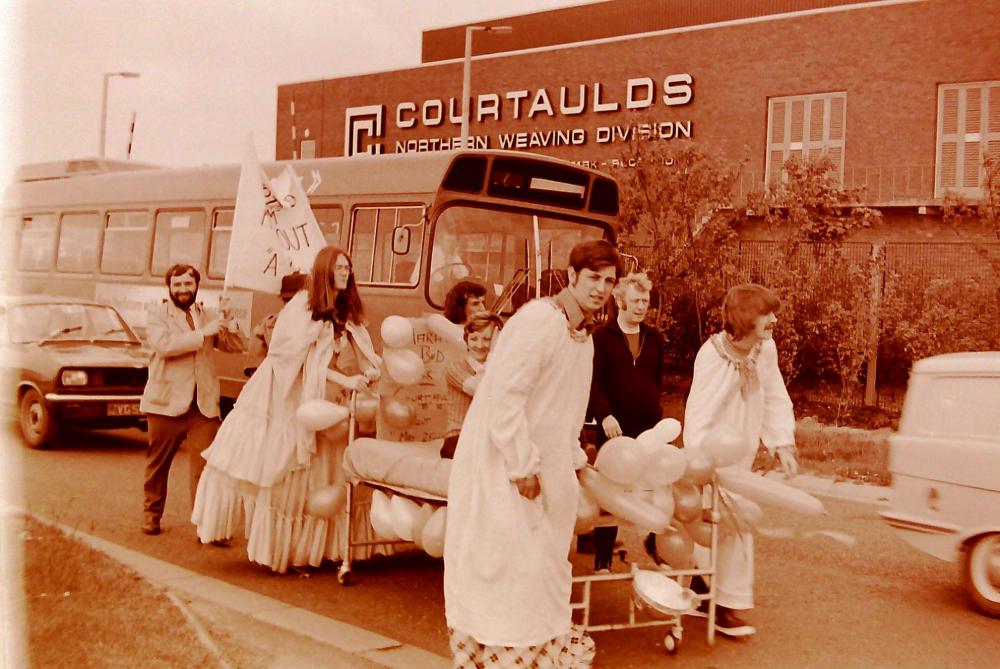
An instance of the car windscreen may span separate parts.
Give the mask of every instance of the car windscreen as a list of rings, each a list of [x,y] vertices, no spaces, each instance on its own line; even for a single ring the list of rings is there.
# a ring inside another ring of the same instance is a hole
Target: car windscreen
[[[36,303],[13,306],[9,311],[8,322],[11,343],[22,343],[64,341],[115,342],[138,343],[137,339],[115,310],[109,306],[69,303]]]

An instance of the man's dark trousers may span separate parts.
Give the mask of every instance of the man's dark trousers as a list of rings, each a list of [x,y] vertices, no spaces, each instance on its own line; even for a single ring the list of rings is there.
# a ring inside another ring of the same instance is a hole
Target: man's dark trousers
[[[162,517],[166,501],[169,470],[174,457],[184,443],[189,453],[190,491],[193,504],[198,482],[205,463],[201,453],[211,445],[220,425],[220,418],[206,418],[199,410],[195,401],[181,416],[167,416],[147,413],[149,440],[144,487],[144,510],[146,518],[158,521]]]

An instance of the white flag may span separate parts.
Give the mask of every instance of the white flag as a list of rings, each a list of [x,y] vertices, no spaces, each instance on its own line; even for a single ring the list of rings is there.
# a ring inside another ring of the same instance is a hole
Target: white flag
[[[315,255],[326,243],[309,205],[307,197],[299,179],[289,164],[276,179],[270,179],[259,164],[251,138],[248,144],[241,170],[226,268],[225,287],[240,287],[276,294],[280,293],[281,278],[294,271],[309,272]]]

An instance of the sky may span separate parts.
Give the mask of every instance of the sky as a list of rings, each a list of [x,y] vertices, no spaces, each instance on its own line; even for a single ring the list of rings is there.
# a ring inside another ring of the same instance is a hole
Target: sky
[[[106,156],[126,159],[132,113],[137,117],[132,149],[132,160],[174,166],[240,162],[248,133],[252,133],[259,158],[267,160],[274,158],[277,86],[283,84],[405,68],[419,64],[422,30],[586,3],[593,0],[203,0],[0,0],[0,83],[4,94],[0,103],[0,181],[18,164],[98,155],[99,149],[103,72],[138,72],[141,77],[109,79]]]

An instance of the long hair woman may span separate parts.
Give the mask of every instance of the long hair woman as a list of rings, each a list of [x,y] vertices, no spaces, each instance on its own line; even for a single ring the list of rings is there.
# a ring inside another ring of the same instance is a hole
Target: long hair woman
[[[297,420],[296,411],[303,402],[323,398],[345,405],[352,391],[364,391],[377,379],[380,362],[364,323],[364,309],[356,287],[350,257],[339,248],[327,247],[318,252],[304,290],[291,299],[278,315],[267,356],[245,386],[211,447],[202,453],[207,461],[197,492],[192,517],[202,544],[232,539],[241,513],[245,514],[248,558],[281,574],[289,568],[318,567],[324,559],[340,560],[346,523],[342,513],[328,519],[309,514],[306,507],[311,494],[322,487],[344,484],[341,464],[347,441],[346,421],[318,433],[307,429]],[[372,531],[363,505],[357,505],[356,540],[369,539]],[[353,559],[369,557],[370,548],[351,555]]]

